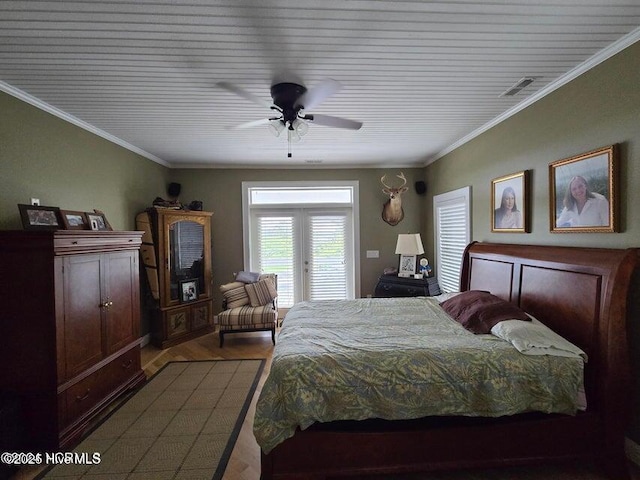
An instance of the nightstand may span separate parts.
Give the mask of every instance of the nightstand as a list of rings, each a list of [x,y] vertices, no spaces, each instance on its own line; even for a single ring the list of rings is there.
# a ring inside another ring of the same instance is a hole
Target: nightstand
[[[375,289],[375,297],[403,297],[426,296],[432,296],[441,294],[441,292],[436,278],[432,277],[417,279],[410,277],[399,277],[396,275],[381,275]]]

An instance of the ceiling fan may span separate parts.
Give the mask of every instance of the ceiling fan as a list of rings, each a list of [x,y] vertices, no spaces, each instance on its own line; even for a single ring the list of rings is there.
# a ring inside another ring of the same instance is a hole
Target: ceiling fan
[[[363,126],[362,122],[328,115],[305,113],[318,105],[327,98],[341,89],[341,84],[334,79],[325,79],[309,90],[300,83],[285,82],[275,83],[271,86],[270,91],[273,102],[271,103],[265,101],[261,98],[233,84],[225,82],[219,82],[215,85],[250,101],[266,107],[277,112],[274,116],[241,124],[230,128],[235,129],[243,129],[263,125],[268,125],[273,134],[278,136],[286,129],[289,146],[288,157],[291,157],[291,142],[299,141],[302,136],[307,133],[309,126],[307,122],[314,124],[345,129],[358,130]]]

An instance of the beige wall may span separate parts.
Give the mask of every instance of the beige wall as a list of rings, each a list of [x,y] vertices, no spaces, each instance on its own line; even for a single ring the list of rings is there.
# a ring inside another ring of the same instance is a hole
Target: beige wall
[[[606,247],[619,248],[640,247],[640,121],[640,43],[637,43],[553,93],[426,168],[428,194],[425,200],[426,212],[432,211],[432,196],[468,185],[472,185],[472,240],[508,243]],[[620,199],[622,227],[620,233],[606,234],[552,234],[549,230],[549,204],[548,163],[612,144],[620,144]],[[505,234],[491,233],[490,222],[491,209],[490,188],[492,179],[523,170],[532,170],[532,230],[530,234]],[[635,377],[640,380],[640,318],[631,318],[631,338]],[[628,435],[640,444],[640,397],[636,394],[634,419]],[[426,238],[433,238],[433,225],[427,221]]]
[[[212,229],[214,290],[221,284],[232,280],[232,273],[243,269],[241,182],[246,181],[295,181],[357,180],[359,184],[360,222],[360,240],[361,292],[362,296],[373,293],[376,282],[385,267],[398,265],[398,256],[394,253],[398,233],[419,233],[423,227],[424,203],[415,191],[414,182],[423,179],[423,169],[400,168],[391,170],[375,169],[267,169],[263,170],[223,169],[181,169],[171,171],[170,180],[182,184],[181,202],[188,203],[194,200],[203,200],[203,209],[214,212]],[[390,226],[381,219],[382,207],[387,198],[383,192],[380,178],[386,173],[386,182],[400,183],[395,175],[404,172],[409,190],[401,197],[405,218],[396,226]],[[366,250],[379,250],[379,259],[366,259]]]
[[[22,229],[17,203],[29,203],[30,198],[39,198],[42,205],[55,206],[69,210],[91,211],[95,208],[103,211],[115,230],[135,229],[135,213],[151,204],[154,198],[164,193],[168,169],[0,91],[0,200],[0,229]]]
[[[446,156],[426,168],[427,193],[426,210],[432,211],[432,196],[468,185],[472,185],[472,240],[482,241],[623,248],[640,245],[640,188],[640,116],[640,43],[629,48]],[[556,234],[549,232],[549,204],[548,163],[612,144],[620,144],[621,180],[619,184],[622,226],[620,234]],[[492,179],[523,170],[532,170],[532,229],[530,234],[513,234],[491,233],[491,207],[490,188]],[[433,224],[427,223],[427,238],[433,238]]]
[[[54,206],[68,210],[91,211],[95,208],[103,211],[113,228],[117,230],[135,230],[135,214],[150,205],[154,198],[164,194],[168,169],[149,160],[6,94],[0,91],[0,193],[0,230],[23,229],[17,204],[29,202],[31,198],[39,198],[42,205]],[[143,309],[141,330],[144,335],[150,330],[147,312]],[[143,293],[142,300],[143,304],[149,300]],[[149,291],[143,287],[142,292]]]

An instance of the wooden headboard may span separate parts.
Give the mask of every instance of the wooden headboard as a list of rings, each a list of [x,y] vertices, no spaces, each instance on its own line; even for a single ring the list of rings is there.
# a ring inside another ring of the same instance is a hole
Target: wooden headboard
[[[639,261],[640,249],[606,249],[482,243],[478,242],[469,245],[464,254],[460,290],[487,290],[497,296],[516,304],[546,325],[584,350],[589,358],[585,371],[589,410],[613,402],[622,402],[619,397],[626,398],[625,390],[630,374],[627,333],[627,313],[630,308],[631,291]]]

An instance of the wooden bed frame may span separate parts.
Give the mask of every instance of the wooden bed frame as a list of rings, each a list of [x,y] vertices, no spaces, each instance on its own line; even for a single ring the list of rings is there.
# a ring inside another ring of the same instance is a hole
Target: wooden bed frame
[[[402,473],[476,467],[484,467],[582,459],[597,462],[611,479],[628,479],[624,449],[624,430],[628,424],[630,368],[627,339],[627,318],[629,309],[637,310],[638,294],[640,249],[623,250],[477,243],[471,243],[465,251],[461,276],[461,291],[473,289],[488,290],[500,297],[515,303],[585,351],[589,358],[584,372],[588,409],[573,416],[554,414],[530,413],[500,418],[430,417],[417,420],[395,421],[373,420],[320,423],[296,434],[262,457],[262,480],[315,480],[363,475]]]

